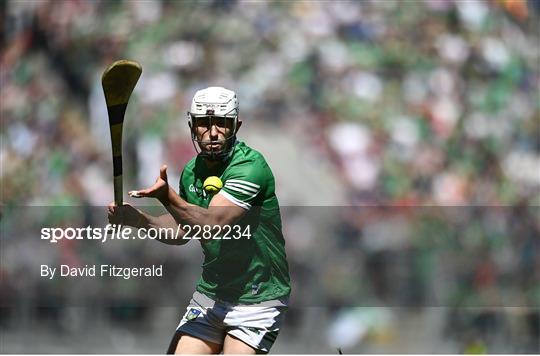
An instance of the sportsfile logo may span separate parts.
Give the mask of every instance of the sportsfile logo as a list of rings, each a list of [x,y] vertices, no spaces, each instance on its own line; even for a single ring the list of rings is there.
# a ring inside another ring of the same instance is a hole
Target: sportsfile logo
[[[123,228],[122,225],[108,224],[104,227],[93,227],[89,226],[76,228],[72,227],[65,228],[53,227],[45,227],[41,229],[41,240],[50,240],[50,243],[56,243],[60,240],[100,240],[104,242],[109,239],[132,239],[132,230],[128,227]]]
[[[73,227],[64,228],[52,227],[46,227],[41,229],[41,240],[47,240],[51,243],[56,243],[61,240],[99,240],[103,243],[110,240],[133,240],[138,239],[142,240],[147,239],[173,239],[181,236],[179,227],[175,230],[171,228],[160,228],[136,229],[118,224],[108,224],[104,227],[89,227],[91,226],[73,228]]]
[[[73,228],[45,227],[41,229],[41,239],[49,241],[51,243],[56,243],[61,240],[99,240],[103,243],[109,240],[118,240],[153,239],[164,240],[168,239],[199,240],[237,240],[242,238],[251,239],[251,226],[233,225],[185,225],[174,228],[143,228],[135,229],[127,226],[112,224],[108,224],[104,227],[93,227],[89,226]]]

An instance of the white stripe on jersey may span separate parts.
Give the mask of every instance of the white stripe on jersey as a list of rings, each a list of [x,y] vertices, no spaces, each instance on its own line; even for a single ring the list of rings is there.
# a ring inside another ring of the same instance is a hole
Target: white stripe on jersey
[[[237,205],[247,210],[249,210],[251,207],[252,206],[248,203],[243,202],[236,198],[230,194],[223,190],[220,190],[219,194],[223,195],[226,198],[236,205]]]
[[[254,183],[249,182],[244,180],[234,179],[230,179],[225,182],[237,183],[238,184],[242,184],[254,187],[258,189],[260,188],[260,186]]]
[[[252,192],[248,192],[242,189],[229,185],[225,185],[224,188],[225,188],[239,192],[243,194],[245,194],[249,196],[249,198],[255,197],[258,193],[252,194]]]
[[[243,189],[252,193],[258,193],[259,189],[258,189],[251,187],[243,185],[236,183],[231,183],[227,182],[226,181],[225,186],[230,186],[239,188]]]

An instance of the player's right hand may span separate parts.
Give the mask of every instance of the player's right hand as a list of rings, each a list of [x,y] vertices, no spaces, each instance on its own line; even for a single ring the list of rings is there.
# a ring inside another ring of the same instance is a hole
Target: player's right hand
[[[155,182],[151,187],[145,189],[139,190],[129,191],[128,193],[130,197],[136,198],[151,197],[156,198],[163,203],[168,201],[169,188],[167,174],[167,165],[162,165],[160,169],[160,173]]]
[[[108,219],[109,223],[113,224],[117,224],[130,226],[138,228],[143,227],[145,220],[145,216],[137,209],[127,203],[122,203],[124,204],[118,207],[115,202],[111,202],[108,206]]]

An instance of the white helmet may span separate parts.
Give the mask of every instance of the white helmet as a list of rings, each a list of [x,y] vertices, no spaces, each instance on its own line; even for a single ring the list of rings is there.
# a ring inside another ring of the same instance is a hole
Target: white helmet
[[[196,150],[199,154],[213,160],[219,160],[229,157],[236,140],[236,131],[238,119],[239,107],[237,96],[235,92],[222,87],[210,87],[197,91],[194,96],[188,114],[188,121],[191,132],[193,143]],[[206,152],[198,147],[199,141],[195,133],[193,126],[193,120],[199,117],[219,117],[230,118],[233,122],[232,136],[225,138],[224,148],[216,152]]]
[[[208,87],[208,88],[196,91],[192,101],[190,112],[191,116],[216,116],[237,118],[239,109],[237,97],[235,92],[221,87]]]

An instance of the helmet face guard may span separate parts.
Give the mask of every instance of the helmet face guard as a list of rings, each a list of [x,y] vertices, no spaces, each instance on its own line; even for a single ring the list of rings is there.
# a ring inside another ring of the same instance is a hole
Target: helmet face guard
[[[188,112],[188,122],[190,129],[192,142],[198,155],[206,159],[213,161],[223,161],[228,159],[232,153],[236,139],[236,135],[238,119],[236,115],[232,116],[197,115]],[[221,127],[221,125],[216,125],[215,121],[220,120],[232,121],[229,134],[223,139],[219,140],[203,140],[198,137],[196,130],[199,125],[197,125],[197,121],[202,119],[209,120],[205,125],[207,130],[211,130],[214,125]],[[214,144],[221,144],[221,148],[218,150],[214,150],[211,146]],[[209,149],[204,146],[209,146]]]
[[[191,132],[191,136],[193,144],[197,153],[201,156],[212,161],[225,160],[229,158],[232,152],[236,139],[236,134],[238,127],[238,119],[239,107],[237,97],[235,92],[221,87],[209,87],[196,92],[191,104],[191,108],[188,114],[188,122]],[[198,137],[196,130],[198,126],[205,126],[210,131],[214,125],[221,127],[226,126],[231,130],[224,139],[213,141],[205,141]],[[212,144],[221,144],[221,148],[217,150],[212,149]],[[208,120],[202,125],[197,125],[197,121],[201,119]],[[232,125],[226,125],[228,120],[232,120]],[[216,125],[216,120],[221,120],[220,125]]]

